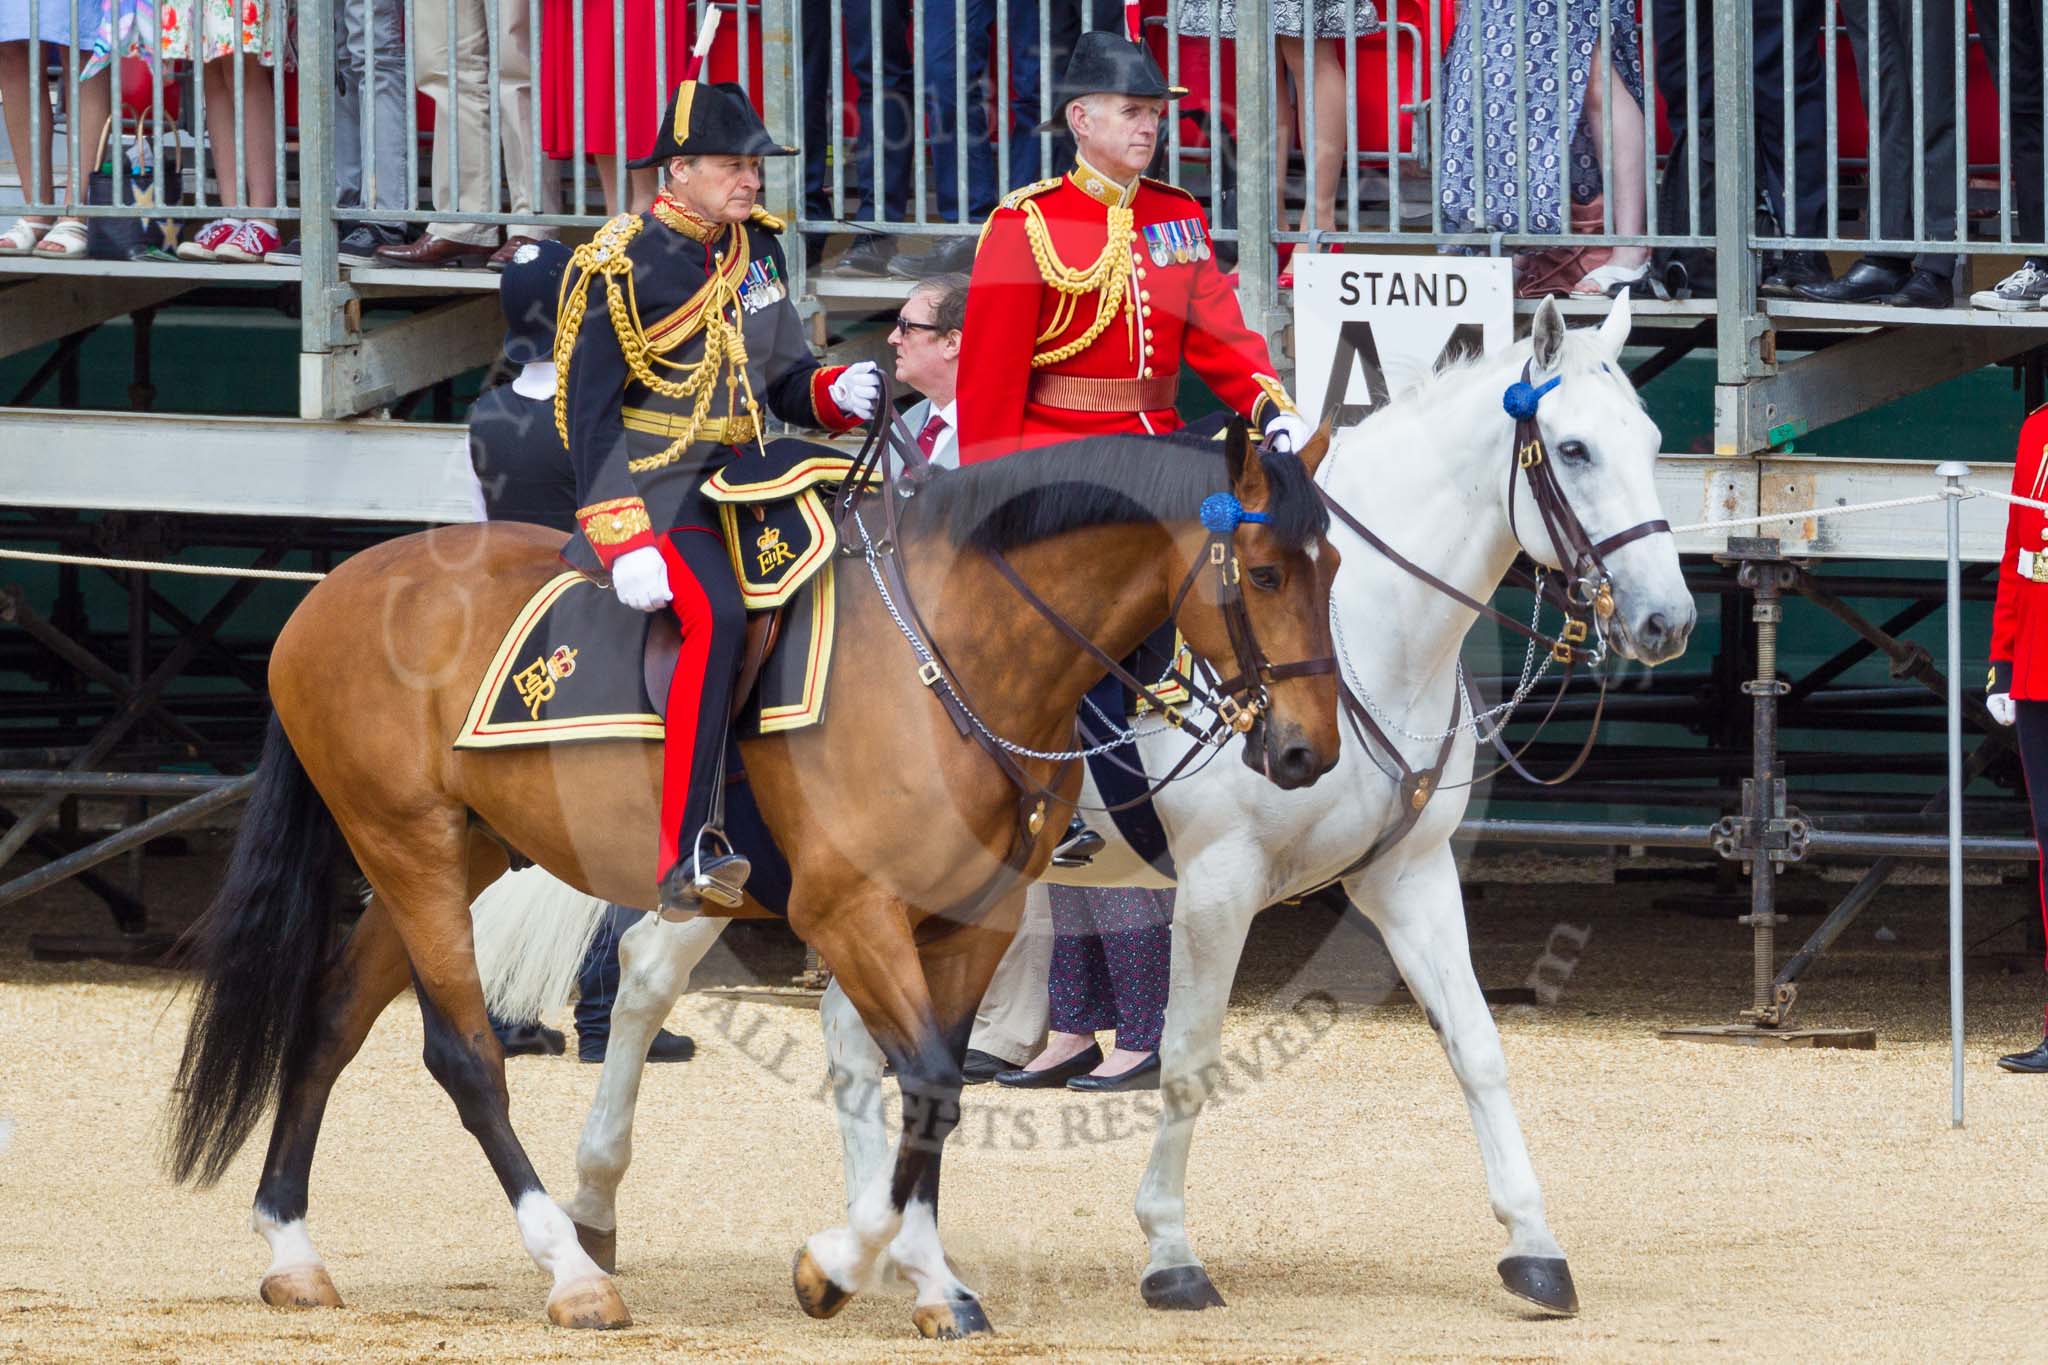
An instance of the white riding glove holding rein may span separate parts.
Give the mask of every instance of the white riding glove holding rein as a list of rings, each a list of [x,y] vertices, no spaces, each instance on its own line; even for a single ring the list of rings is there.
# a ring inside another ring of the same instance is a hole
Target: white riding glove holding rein
[[[1299,414],[1280,412],[1269,420],[1265,428],[1265,434],[1274,452],[1278,454],[1299,454],[1313,433],[1313,429]]]
[[[2015,724],[2016,717],[2015,704],[2009,692],[1989,693],[1986,698],[1986,706],[1992,717],[2001,725],[2010,727]]]
[[[621,603],[630,608],[644,612],[652,612],[668,604],[671,599],[665,563],[658,549],[651,546],[642,546],[619,557],[611,567],[612,585]]]
[[[881,396],[882,385],[878,367],[874,361],[861,361],[847,367],[829,386],[829,394],[835,404],[845,413],[863,420],[871,419]]]

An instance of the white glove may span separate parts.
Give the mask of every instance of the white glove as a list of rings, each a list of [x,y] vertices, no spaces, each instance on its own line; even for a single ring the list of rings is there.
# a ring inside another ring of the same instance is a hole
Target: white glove
[[[2009,692],[1989,693],[1986,698],[1986,705],[1992,717],[2001,725],[2010,727],[2015,724],[2016,714],[2013,700]]]
[[[652,612],[668,604],[671,599],[665,562],[658,549],[651,546],[641,546],[619,557],[610,568],[613,588],[621,603],[630,608],[644,612]]]
[[[1282,412],[1275,415],[1266,425],[1265,433],[1275,454],[1298,454],[1312,435],[1314,429],[1298,414]]]
[[[862,361],[847,367],[830,385],[829,394],[835,404],[844,412],[863,420],[873,417],[883,388],[878,368],[874,361]]]

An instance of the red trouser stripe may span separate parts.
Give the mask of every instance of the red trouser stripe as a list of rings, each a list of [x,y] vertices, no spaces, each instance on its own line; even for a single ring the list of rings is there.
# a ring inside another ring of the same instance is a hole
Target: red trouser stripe
[[[672,609],[680,622],[682,646],[667,698],[666,723],[669,738],[665,745],[658,877],[678,860],[680,828],[689,799],[702,691],[713,641],[713,614],[708,597],[668,535],[656,542],[667,564]]]

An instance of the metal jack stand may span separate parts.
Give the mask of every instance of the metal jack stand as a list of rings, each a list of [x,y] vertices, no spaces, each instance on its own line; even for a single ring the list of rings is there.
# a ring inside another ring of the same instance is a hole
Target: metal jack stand
[[[1728,560],[1738,564],[1738,583],[1752,593],[1751,617],[1756,627],[1756,676],[1742,686],[1753,702],[1752,777],[1742,780],[1740,816],[1724,817],[1715,828],[1714,846],[1722,858],[1741,861],[1751,880],[1750,911],[1738,921],[1751,927],[1753,948],[1752,1004],[1739,1014],[1740,1023],[1660,1030],[1663,1039],[1773,1046],[1875,1048],[1875,1032],[1861,1029],[1794,1029],[1785,1027],[1798,991],[1793,983],[1776,981],[1775,944],[1777,926],[1786,919],[1775,906],[1775,879],[1786,863],[1804,859],[1810,830],[1804,815],[1787,803],[1785,782],[1777,773],[1779,698],[1790,689],[1777,675],[1777,636],[1783,616],[1782,593],[1796,581],[1797,569],[1779,555],[1779,542],[1772,538],[1730,538]]]

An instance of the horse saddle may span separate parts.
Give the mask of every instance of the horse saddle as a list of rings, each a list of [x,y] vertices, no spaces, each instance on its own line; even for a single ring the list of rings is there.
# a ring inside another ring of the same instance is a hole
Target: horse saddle
[[[825,499],[847,477],[853,461],[827,447],[792,440],[769,443],[765,455],[736,460],[706,481],[701,490],[718,506],[724,537],[750,618],[732,718],[741,737],[805,728],[821,721],[832,659],[836,609],[834,552],[839,540]],[[544,584],[516,614],[481,681],[454,745],[458,748],[512,747],[598,739],[662,740],[666,699],[680,650],[680,635],[671,613],[641,613],[621,605],[612,592],[579,570],[568,570]]]

